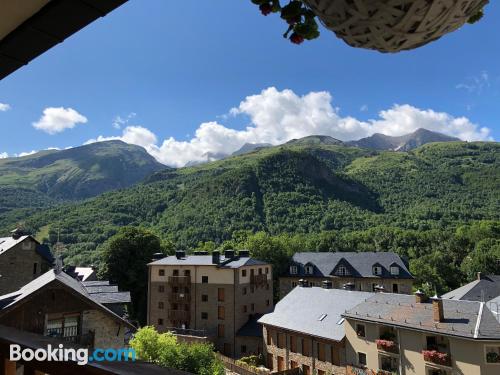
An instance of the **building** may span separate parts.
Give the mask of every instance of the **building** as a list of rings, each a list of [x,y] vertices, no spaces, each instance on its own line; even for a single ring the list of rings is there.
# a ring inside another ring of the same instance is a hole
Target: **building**
[[[16,291],[0,297],[0,325],[14,328],[20,331],[59,338],[67,342],[89,347],[108,348],[122,348],[125,344],[125,332],[136,329],[131,324],[91,297],[87,290],[79,281],[64,273],[50,270]]]
[[[251,258],[248,251],[241,251],[225,250],[223,257],[217,250],[210,254],[201,251],[190,255],[178,250],[175,256],[169,256],[149,264],[148,313],[148,324],[155,326],[159,332],[168,331],[182,332],[192,335],[200,334],[210,338],[214,342],[216,349],[228,356],[239,357],[262,351],[262,335],[259,330],[255,330],[259,336],[248,336],[256,315],[272,311],[273,303],[272,266],[268,263]]]
[[[73,271],[77,278],[82,281],[97,281],[97,273],[96,273],[94,268],[92,267],[75,267],[74,266]]]
[[[110,285],[109,281],[82,281],[81,283],[91,298],[109,309],[119,316],[123,317],[126,315],[128,306],[131,302],[131,296],[129,291],[119,291],[118,286],[116,285]]]
[[[360,291],[373,292],[379,290],[383,290],[387,292],[408,294],[412,293],[413,277],[398,254],[389,252],[301,252],[294,255],[288,269],[287,274],[280,278],[280,296],[283,297],[297,285],[300,279],[304,279],[314,286],[320,286],[323,280],[330,279],[334,288],[345,288]]]
[[[274,312],[264,315],[259,321],[263,326],[263,332],[265,340],[265,352],[268,368],[274,371],[282,371],[298,367],[302,369],[303,375],[345,374],[346,357],[345,352],[345,334],[343,313],[349,309],[371,297],[374,293],[331,289],[331,281],[325,281],[323,287],[307,287],[306,284],[302,284],[291,291],[276,305]]]
[[[500,296],[500,275],[483,275],[479,272],[477,279],[469,283],[443,295],[442,298],[446,299],[478,301],[484,302],[492,300]]]
[[[53,263],[53,257],[48,247],[39,243],[35,238],[29,235],[25,235],[19,230],[13,230],[10,237],[0,238],[0,295],[8,293],[19,289],[26,284],[35,279],[50,269]]]
[[[378,293],[349,310],[343,315],[346,319],[347,359],[349,365],[347,374],[357,374],[361,372],[367,374],[442,375],[463,374],[492,375],[500,373],[500,323],[484,303],[475,301],[455,300],[446,300],[436,297],[429,300],[420,291],[413,295],[409,295]]]

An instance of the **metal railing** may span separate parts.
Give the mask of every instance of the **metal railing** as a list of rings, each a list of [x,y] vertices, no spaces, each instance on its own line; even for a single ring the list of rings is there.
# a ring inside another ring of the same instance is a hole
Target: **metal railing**
[[[190,302],[191,298],[191,294],[189,293],[176,293],[172,292],[169,297],[170,301],[175,302]]]
[[[171,321],[172,320],[189,321],[191,316],[190,311],[182,310],[168,310],[168,317]]]
[[[263,285],[267,284],[268,280],[267,279],[267,275],[265,274],[261,274],[257,275],[251,275],[251,276],[250,280],[252,284],[257,285]]]
[[[213,336],[215,336],[215,333],[211,331],[207,330],[199,330],[182,328],[174,327],[167,327],[166,330],[176,335],[193,336],[197,337],[206,338]]]
[[[47,329],[45,336],[56,338],[69,343],[90,347],[93,347],[94,343],[94,332],[90,331],[85,334],[78,333],[78,326],[73,326],[71,327],[59,328],[55,328]]]
[[[169,276],[168,278],[168,282],[173,285],[189,285],[191,282],[191,277],[189,276]]]

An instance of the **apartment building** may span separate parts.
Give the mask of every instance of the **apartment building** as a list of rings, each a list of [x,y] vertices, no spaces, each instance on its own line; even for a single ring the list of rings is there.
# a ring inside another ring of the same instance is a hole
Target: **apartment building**
[[[21,230],[17,229],[12,231],[10,237],[0,237],[0,295],[15,291],[31,281],[35,279],[50,269],[54,260],[48,247],[39,243],[33,236],[23,234]]]
[[[288,269],[288,273],[279,278],[280,295],[282,299],[288,293],[303,279],[313,286],[320,286],[323,280],[328,279],[332,281],[333,288],[339,288],[369,292],[382,291],[393,293],[409,294],[412,292],[413,278],[400,256],[392,252],[301,252],[294,255]]]
[[[170,256],[149,263],[148,313],[148,324],[155,326],[158,331],[186,332],[191,335],[200,332],[214,342],[217,350],[228,356],[239,357],[262,352],[262,330],[257,328],[256,317],[273,310],[272,266],[268,263],[252,258],[247,251],[226,250],[223,255],[216,251],[211,254],[199,252],[189,255],[182,251],[177,251],[175,256]]]
[[[276,306],[274,312],[264,315],[259,321],[263,326],[263,334],[265,342],[265,354],[268,368],[278,372],[299,367],[304,375],[310,375],[345,374],[346,364],[344,319],[341,314],[370,297],[374,293],[332,289],[331,280],[326,280],[321,287],[310,287],[304,281],[296,288],[284,297]]]
[[[500,373],[500,322],[484,302],[457,300],[446,300],[436,297],[428,299],[419,291],[415,296],[382,293],[374,295],[343,314],[346,320],[346,327],[348,374],[397,374],[408,375],[412,374],[425,375],[495,375]]]

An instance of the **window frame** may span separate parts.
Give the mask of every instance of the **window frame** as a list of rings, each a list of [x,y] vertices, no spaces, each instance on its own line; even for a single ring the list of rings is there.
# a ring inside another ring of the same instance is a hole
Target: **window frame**
[[[359,366],[366,367],[367,365],[367,354],[364,352],[357,352],[357,363]],[[364,357],[364,362],[366,363],[361,363],[360,359],[360,355],[363,355]]]

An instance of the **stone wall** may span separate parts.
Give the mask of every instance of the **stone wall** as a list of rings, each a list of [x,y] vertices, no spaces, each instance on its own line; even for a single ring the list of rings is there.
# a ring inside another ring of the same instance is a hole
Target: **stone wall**
[[[87,310],[82,313],[83,318],[82,323],[82,333],[85,334],[90,331],[94,332],[94,348],[122,348],[125,346],[124,337],[126,327],[100,310]]]

